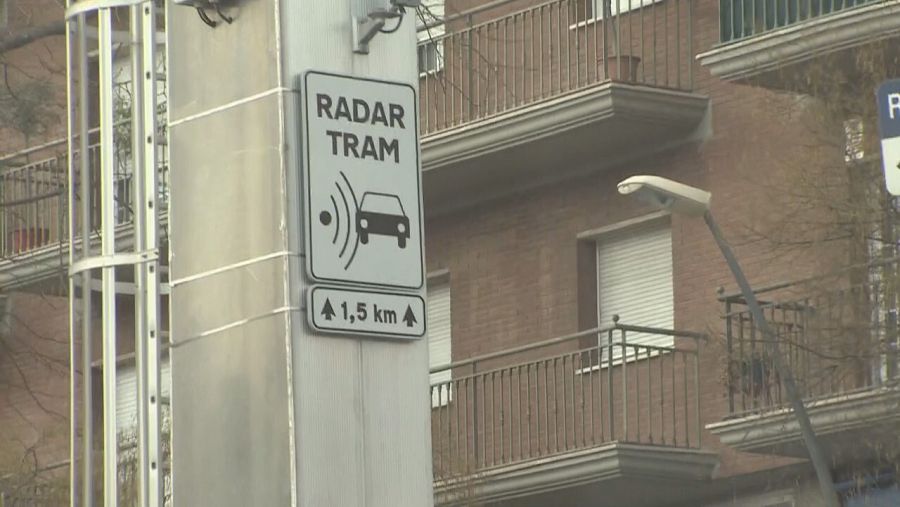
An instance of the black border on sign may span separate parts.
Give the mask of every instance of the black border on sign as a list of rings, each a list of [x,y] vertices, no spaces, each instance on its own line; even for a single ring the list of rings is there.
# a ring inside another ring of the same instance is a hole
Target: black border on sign
[[[423,289],[425,282],[424,251],[424,238],[423,229],[424,215],[422,195],[418,117],[418,95],[415,87],[410,84],[313,70],[302,73],[301,98],[301,132],[306,145],[301,148],[305,153],[303,158],[305,165],[301,171],[301,179],[304,187],[305,211],[303,219],[304,229],[304,240],[306,263],[306,271],[309,277],[316,281],[344,284],[363,285],[367,287],[398,289]],[[359,81],[366,81],[384,84],[402,86],[410,88],[413,93],[413,99],[414,119],[413,123],[416,140],[416,173],[418,200],[418,222],[420,261],[419,273],[420,277],[417,285],[386,284],[317,276],[313,270],[312,241],[312,220],[310,174],[310,147],[308,120],[308,86],[307,81],[310,75],[321,75]]]
[[[313,329],[321,332],[347,335],[376,336],[397,338],[401,338],[407,340],[414,340],[423,339],[427,333],[427,307],[424,298],[417,294],[409,294],[386,291],[373,290],[366,288],[355,289],[341,286],[319,285],[312,285],[308,292],[307,310],[308,322]],[[341,292],[374,294],[392,296],[416,298],[422,302],[422,307],[425,314],[422,315],[423,323],[422,330],[422,334],[406,334],[385,332],[363,331],[348,330],[343,328],[330,328],[317,325],[315,321],[315,307],[313,297],[314,292],[319,289]]]

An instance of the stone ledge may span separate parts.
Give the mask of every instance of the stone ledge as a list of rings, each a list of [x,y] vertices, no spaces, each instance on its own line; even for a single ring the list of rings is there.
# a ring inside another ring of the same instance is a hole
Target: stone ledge
[[[713,75],[727,81],[739,81],[816,57],[889,37],[900,35],[900,0],[888,0],[857,7],[796,23],[786,27],[731,43],[723,44],[697,56],[698,61],[710,70]]]
[[[549,179],[559,179],[583,171],[585,166],[598,170],[686,142],[696,137],[697,128],[707,111],[709,100],[706,96],[677,90],[614,82],[607,82],[427,136],[422,139],[422,168],[426,211],[432,213],[453,206],[465,205],[516,190],[513,186],[535,186]]]
[[[880,428],[895,427],[900,424],[900,386],[879,388],[808,402],[807,407],[812,425],[827,452],[834,457],[853,451],[860,451],[855,437],[861,433],[872,435]],[[708,430],[719,437],[724,444],[742,451],[800,457],[808,456],[798,426],[791,409],[780,409],[775,411],[728,420],[707,425]]]
[[[532,460],[517,464],[494,468],[459,479],[435,482],[436,505],[461,505],[474,500],[482,503],[495,502],[537,495],[592,484],[599,485],[611,492],[617,481],[640,481],[655,480],[662,490],[670,482],[677,488],[679,484],[708,481],[719,462],[717,453],[701,450],[613,442],[592,449],[582,450]],[[461,500],[460,489],[464,489],[470,495]],[[622,505],[628,504],[629,499],[623,499]]]

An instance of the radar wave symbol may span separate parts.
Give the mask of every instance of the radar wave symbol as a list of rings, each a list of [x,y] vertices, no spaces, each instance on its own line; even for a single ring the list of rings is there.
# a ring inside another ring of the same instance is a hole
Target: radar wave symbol
[[[355,225],[355,221],[359,208],[355,192],[346,175],[341,170],[340,177],[335,183],[334,189],[330,195],[331,209],[320,211],[319,220],[324,227],[334,226],[334,230],[332,235],[331,242],[338,251],[338,256],[341,260],[345,260],[344,270],[349,269],[355,258],[359,243],[359,239]]]

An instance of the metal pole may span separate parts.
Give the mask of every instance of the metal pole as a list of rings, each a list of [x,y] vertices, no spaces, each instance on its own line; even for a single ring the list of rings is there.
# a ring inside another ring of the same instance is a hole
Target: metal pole
[[[69,498],[69,507],[76,507],[78,494],[77,465],[78,446],[77,442],[78,418],[77,401],[77,356],[76,337],[77,308],[75,302],[75,285],[73,277],[68,277],[69,325],[69,365],[70,373],[69,423],[70,427],[69,480],[70,493]],[[74,86],[73,57],[73,23],[67,19],[65,24],[66,30],[66,83],[67,105],[67,129],[69,136],[67,147],[67,207],[68,215],[69,265],[74,264],[75,252],[72,246],[74,242],[76,209],[74,204],[76,191],[74,166],[73,134],[75,130],[75,116],[73,104]],[[0,507],[4,506],[1,492],[0,494]]]
[[[764,316],[756,297],[735,256],[709,211],[704,214],[704,219],[736,280],[753,318],[760,330],[767,339],[772,354],[774,367],[781,379],[798,423],[813,466],[815,470],[826,507],[840,507],[840,502],[835,491],[830,471],[809,419],[808,413],[798,392],[791,370],[783,365],[777,338]]]
[[[115,162],[113,118],[114,105],[112,67],[113,52],[112,29],[112,11],[102,7],[98,12],[100,127],[101,174],[100,180],[101,196],[100,200],[101,220],[101,256],[111,260],[115,255],[115,185],[114,178]],[[102,266],[102,287],[101,296],[102,318],[102,366],[103,400],[104,506],[117,507],[118,463],[116,407],[116,316],[115,265]]]
[[[145,194],[144,173],[142,166],[144,159],[144,124],[143,91],[144,79],[143,75],[142,26],[142,7],[138,5],[130,7],[131,51],[131,74],[132,94],[131,113],[132,177],[134,189],[132,202],[135,244],[135,252],[145,251],[145,209],[142,204]],[[145,507],[149,505],[150,480],[148,450],[147,376],[144,346],[146,339],[146,318],[144,310],[146,303],[146,279],[143,265],[134,265],[135,282],[134,315],[135,335],[135,351],[137,399],[138,489],[138,505]]]
[[[699,340],[695,339],[694,342],[696,349],[696,353],[694,356],[694,393],[696,397],[695,410],[695,417],[697,426],[696,435],[696,448],[700,449],[702,444],[702,431],[703,425],[701,422],[701,401],[699,380],[700,344]],[[648,404],[650,398],[648,396]]]
[[[83,420],[82,439],[82,506],[94,506],[92,449],[93,445],[93,382],[91,366],[92,356],[92,293],[91,272],[86,270],[81,274],[82,358],[82,416]],[[78,18],[77,26],[79,45],[79,93],[78,102],[80,110],[79,119],[79,171],[81,203],[81,257],[85,259],[90,257],[91,209],[92,195],[88,145],[90,110],[88,88],[90,82],[87,61],[88,54],[85,17],[82,13]],[[69,249],[74,251],[74,236]]]
[[[142,127],[136,144],[143,143],[143,160],[135,159],[140,170],[136,176],[142,191],[135,196],[134,209],[140,210],[138,223],[142,234],[139,251],[146,253],[148,257],[138,268],[142,304],[138,311],[143,328],[138,349],[139,365],[140,422],[143,426],[139,429],[143,446],[141,455],[142,493],[143,507],[161,507],[163,503],[163,490],[160,472],[161,466],[160,425],[160,382],[158,326],[159,317],[158,238],[156,135],[156,59],[155,47],[156,25],[156,8],[154,2],[148,0],[139,9],[134,22],[140,21],[142,38],[141,53],[143,75],[135,74],[135,101],[140,98]],[[138,88],[142,93],[139,97],[137,93]],[[137,85],[143,79],[142,86]]]

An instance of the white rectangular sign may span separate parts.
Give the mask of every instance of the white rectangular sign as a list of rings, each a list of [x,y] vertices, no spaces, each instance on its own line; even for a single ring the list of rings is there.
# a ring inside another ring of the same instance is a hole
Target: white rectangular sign
[[[412,339],[421,338],[425,333],[425,304],[422,297],[415,295],[407,295],[376,291],[336,287],[313,286],[309,291],[308,304],[309,323],[316,331],[357,335],[372,335]]]
[[[316,281],[362,284],[389,288],[418,289],[423,286],[422,208],[421,203],[416,93],[411,85],[309,71],[303,76],[304,190],[304,216],[307,272]]]
[[[900,195],[900,136],[881,140],[883,168],[884,170],[887,189],[891,195]]]
[[[893,79],[885,82],[880,85],[876,93],[877,97],[879,120],[879,128],[881,139],[883,170],[885,174],[886,188],[891,195],[900,195],[900,79]]]

